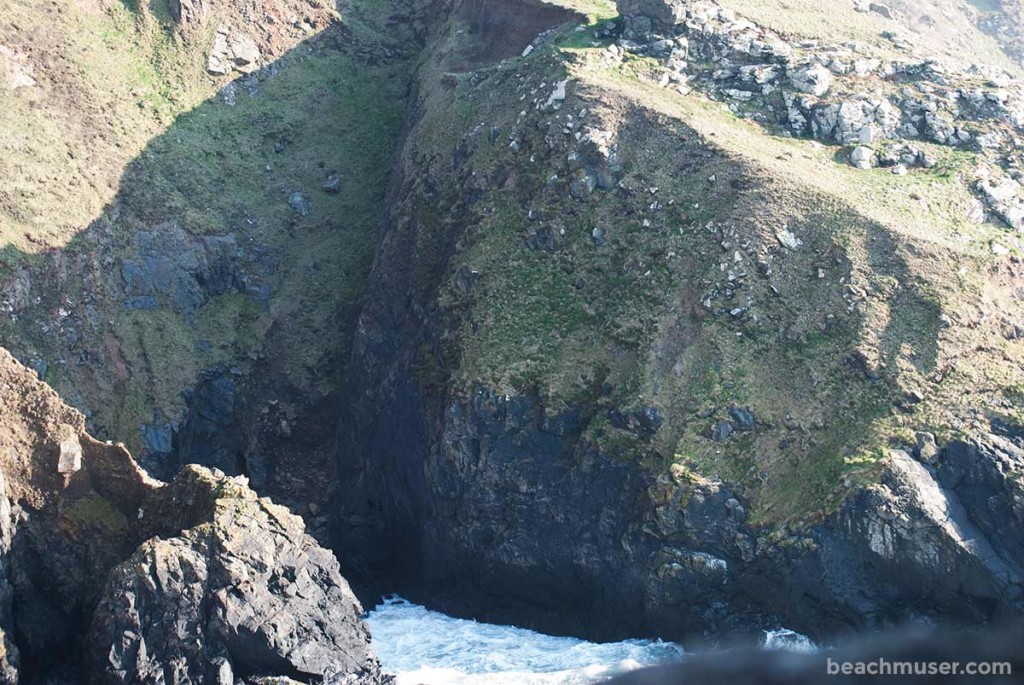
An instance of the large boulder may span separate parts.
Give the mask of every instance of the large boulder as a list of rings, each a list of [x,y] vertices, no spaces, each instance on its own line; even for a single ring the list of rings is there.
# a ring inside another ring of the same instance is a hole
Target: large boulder
[[[214,44],[209,53],[207,68],[208,72],[215,75],[225,75],[235,71],[245,74],[251,73],[258,69],[261,56],[259,48],[254,40],[247,35],[221,27],[216,33]]]
[[[242,478],[227,479],[199,466],[189,466],[144,516],[164,517],[165,511],[183,503],[208,502],[208,519],[168,540],[155,538],[143,544],[131,558],[113,570],[93,620],[88,639],[91,676],[97,682],[232,683],[235,676],[286,676],[300,681],[336,676],[346,683],[379,683],[385,681],[369,645],[369,632],[360,618],[361,606],[338,569],[338,561],[305,533],[302,520],[266,499],[258,498]],[[210,491],[219,492],[210,505]]]
[[[822,64],[812,64],[795,70],[790,76],[791,85],[798,91],[820,97],[827,93],[832,84],[833,78],[831,72]]]

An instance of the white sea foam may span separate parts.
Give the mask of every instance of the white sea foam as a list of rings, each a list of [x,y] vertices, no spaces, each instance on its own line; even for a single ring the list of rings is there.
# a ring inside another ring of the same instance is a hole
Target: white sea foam
[[[774,649],[805,653],[812,652],[817,649],[816,645],[806,636],[788,629],[780,628],[780,629],[769,631],[765,631],[765,638],[763,643],[764,649]]]
[[[601,681],[613,675],[645,666],[676,661],[683,657],[683,649],[674,643],[646,640],[629,640],[613,643],[597,644],[574,638],[555,637],[516,627],[489,624],[454,618],[411,603],[399,597],[392,597],[368,613],[367,620],[373,635],[373,645],[386,672],[397,674],[399,685],[584,685]]]

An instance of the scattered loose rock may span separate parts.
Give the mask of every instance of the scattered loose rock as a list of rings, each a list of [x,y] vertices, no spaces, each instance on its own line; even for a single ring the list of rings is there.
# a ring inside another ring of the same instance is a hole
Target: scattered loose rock
[[[245,74],[251,73],[259,69],[260,52],[258,47],[253,39],[247,35],[229,30],[222,26],[217,32],[214,40],[214,44],[208,56],[207,69],[209,73],[216,75],[225,75],[235,71]]]
[[[294,211],[302,217],[308,216],[312,211],[312,201],[299,191],[294,191],[289,198],[289,204]]]
[[[327,193],[336,194],[340,191],[341,180],[339,174],[333,173],[327,177],[321,188]]]
[[[939,454],[939,450],[934,435],[928,432],[919,432],[915,434],[916,442],[916,446],[914,452],[914,456],[920,461],[927,464],[934,464],[938,460]]]

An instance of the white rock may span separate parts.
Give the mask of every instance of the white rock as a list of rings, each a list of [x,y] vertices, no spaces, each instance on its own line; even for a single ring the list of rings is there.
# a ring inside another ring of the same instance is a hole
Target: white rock
[[[546,107],[558,107],[566,98],[566,87],[569,79],[564,79],[556,84],[546,103]]]
[[[790,75],[791,84],[796,90],[819,97],[825,95],[831,87],[833,77],[829,69],[819,63],[798,70]]]
[[[4,45],[0,45],[0,65],[4,66],[1,70],[5,73],[7,83],[12,90],[36,86],[37,82],[32,76],[33,68],[26,55],[18,53]]]
[[[59,443],[58,473],[68,476],[77,472],[82,468],[82,450],[78,437],[72,434]]]
[[[851,152],[850,161],[855,167],[863,169],[869,169],[874,166],[876,159],[875,151],[869,147],[861,145],[857,147]]]
[[[776,232],[776,236],[781,245],[791,250],[795,250],[799,249],[803,242],[785,227],[783,227]]]

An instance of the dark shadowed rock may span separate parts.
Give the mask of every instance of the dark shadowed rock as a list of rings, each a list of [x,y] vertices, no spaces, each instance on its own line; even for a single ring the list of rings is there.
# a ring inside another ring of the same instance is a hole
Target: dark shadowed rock
[[[633,412],[625,413],[613,409],[608,412],[609,421],[613,427],[629,431],[645,437],[653,436],[662,425],[663,419],[657,408],[653,407],[647,407]]]
[[[756,418],[754,414],[750,409],[741,407],[731,407],[728,412],[738,430],[747,431],[753,430],[756,426]]]
[[[0,472],[0,683],[16,683],[18,679],[18,668],[20,660],[18,649],[14,643],[13,587],[9,579],[9,560],[12,542],[11,505],[8,495],[7,484],[2,472]]]
[[[327,193],[336,194],[340,192],[341,184],[341,179],[339,174],[335,173],[331,173],[322,185],[322,189]]]
[[[711,436],[717,443],[725,440],[735,432],[735,426],[732,422],[725,420],[718,420],[715,424],[712,430]]]

